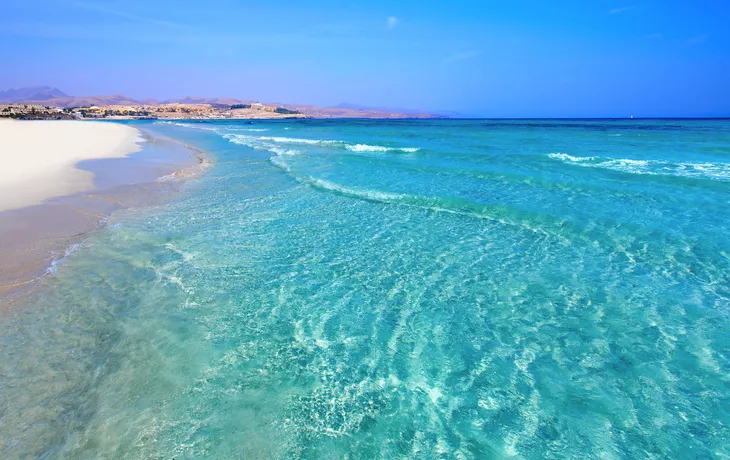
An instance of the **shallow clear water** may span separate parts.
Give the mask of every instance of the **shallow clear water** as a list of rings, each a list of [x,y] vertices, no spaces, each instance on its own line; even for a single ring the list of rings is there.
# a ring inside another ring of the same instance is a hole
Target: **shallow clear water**
[[[611,121],[351,121],[139,123],[145,127],[210,151],[215,165],[203,178],[189,184],[183,197],[162,207],[115,213],[108,228],[97,232],[59,264],[24,308],[6,314],[0,323],[0,451],[4,457],[85,458],[546,458],[701,458],[730,456],[730,236],[730,122],[721,120]]]

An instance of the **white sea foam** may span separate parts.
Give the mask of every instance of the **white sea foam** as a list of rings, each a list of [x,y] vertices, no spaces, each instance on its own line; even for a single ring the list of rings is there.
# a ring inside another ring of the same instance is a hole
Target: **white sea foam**
[[[591,157],[577,157],[564,153],[551,153],[547,155],[551,158],[566,161],[579,163],[577,162],[584,162],[591,161],[597,159],[597,157],[589,156]]]
[[[175,122],[169,121],[160,121],[159,124],[168,124],[183,127],[217,132],[227,139],[231,142],[256,148],[262,147],[268,148],[257,141],[291,144],[295,144],[344,147],[348,150],[355,152],[382,152],[399,151],[409,153],[419,152],[420,148],[410,147],[388,147],[376,145],[360,144],[346,144],[345,141],[321,139],[297,138],[278,136],[250,136],[239,134],[229,133],[221,133],[220,128],[204,126],[200,124]],[[263,132],[270,130],[266,128],[242,128],[236,127],[231,131],[242,132]]]
[[[294,138],[271,136],[262,136],[257,139],[264,141],[270,141],[278,143],[291,143],[296,144],[319,145],[334,145],[343,144],[343,141],[333,140],[324,140],[314,139],[298,138]]]
[[[285,149],[277,147],[269,147],[268,150],[274,153],[278,156],[292,156],[300,154],[301,152],[297,150],[293,149]]]
[[[365,189],[360,189],[348,187],[324,179],[312,178],[305,180],[315,187],[333,191],[360,198],[384,202],[398,202],[408,195],[380,191]]]
[[[284,148],[272,143],[260,140],[263,138],[254,136],[228,133],[221,136],[229,141],[229,142],[257,149],[266,150],[276,155],[271,159],[281,156],[291,156],[300,154],[301,152],[297,150],[289,148]]]
[[[254,148],[264,148],[267,146],[258,140],[259,138],[254,136],[238,134],[227,133],[222,135],[223,138],[228,140],[229,142]]]
[[[47,268],[45,273],[48,275],[54,275],[57,273],[59,264],[63,263],[67,257],[71,255],[73,252],[79,248],[81,243],[75,243],[65,248],[62,255],[58,256],[55,250],[53,254],[53,259]]]
[[[295,172],[285,158],[302,153],[295,150],[287,150],[270,143],[273,137],[260,137],[228,133],[222,136],[230,142],[254,148],[265,149],[275,154],[270,160],[272,164],[290,174],[298,181],[316,188],[327,190],[357,198],[394,204],[400,204],[440,212],[463,215],[491,220],[508,225],[517,225],[535,232],[539,231],[521,223],[514,222],[510,220],[492,216],[487,213],[483,213],[462,209],[454,209],[439,202],[438,198],[381,191],[377,190],[349,187],[328,180],[300,174]]]
[[[730,163],[717,163],[707,162],[703,163],[683,162],[675,162],[659,160],[616,159],[591,156],[587,157],[577,157],[562,153],[550,153],[548,157],[570,164],[581,166],[613,170],[634,174],[653,175],[665,175],[681,177],[699,178],[726,181],[730,181]]]
[[[388,147],[376,145],[360,144],[347,144],[343,141],[339,140],[313,139],[303,138],[295,138],[276,136],[258,136],[242,134],[226,133],[221,136],[233,143],[244,145],[254,148],[262,148],[273,152],[279,154],[279,150],[275,148],[275,144],[294,144],[320,146],[335,147],[343,147],[350,151],[357,152],[387,152],[398,151],[408,153],[413,153],[419,151],[419,148],[411,147]]]
[[[182,127],[191,128],[196,128],[198,127],[193,124],[189,123],[184,123],[168,121],[160,121],[155,123],[171,125]]]
[[[272,164],[278,167],[287,172],[291,172],[291,168],[289,164],[284,161],[281,156],[275,156],[270,159],[270,160]]]
[[[348,145],[349,144],[345,146],[348,150],[356,152],[383,152],[391,150],[390,148],[379,146],[375,146],[363,144]]]
[[[355,152],[379,152],[400,151],[408,153],[412,153],[417,152],[420,148],[407,147],[403,148],[389,147],[380,146],[376,145],[358,144],[345,144],[346,149]]]

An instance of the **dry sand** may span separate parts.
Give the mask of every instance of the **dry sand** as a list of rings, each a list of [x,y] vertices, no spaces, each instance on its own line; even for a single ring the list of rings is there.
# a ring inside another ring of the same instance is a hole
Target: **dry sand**
[[[107,158],[120,158],[140,150],[139,143],[143,141],[137,129],[120,124],[100,122],[68,121],[30,121],[0,120],[0,211],[17,209],[41,203],[49,198],[67,195],[92,189],[94,176],[91,172],[79,169],[74,165],[83,160]]]

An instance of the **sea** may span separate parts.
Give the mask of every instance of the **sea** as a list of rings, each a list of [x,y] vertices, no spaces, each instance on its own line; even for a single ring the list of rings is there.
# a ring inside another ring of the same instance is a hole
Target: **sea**
[[[730,120],[446,120],[137,121],[131,125],[205,150],[213,166],[168,201],[114,212],[106,224],[58,257],[23,303],[0,316],[0,458],[130,459],[481,459],[502,458],[659,459],[730,458]]]

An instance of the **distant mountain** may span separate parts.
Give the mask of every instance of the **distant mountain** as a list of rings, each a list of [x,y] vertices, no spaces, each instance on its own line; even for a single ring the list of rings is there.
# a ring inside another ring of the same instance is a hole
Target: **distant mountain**
[[[187,96],[183,98],[174,99],[170,99],[163,102],[168,103],[197,104],[227,105],[242,104],[249,104],[255,101],[247,100],[242,100],[234,98],[218,97],[220,98],[207,98],[201,97]]]
[[[334,108],[348,109],[357,110],[381,110],[385,108],[383,107],[376,107],[366,106],[358,104],[343,102],[344,103],[337,104]]]
[[[335,107],[322,107],[311,105],[289,104],[277,104],[280,106],[292,110],[296,110],[316,118],[383,118],[392,119],[415,118],[446,118],[442,115],[412,110],[406,110],[383,107],[371,107],[354,104],[343,103]]]
[[[394,113],[415,115],[416,117],[421,118],[424,114],[424,112],[419,110],[378,106],[374,107],[351,103],[345,102],[334,106],[337,108],[365,111],[369,111],[390,112]],[[436,117],[445,118],[472,118],[475,116],[460,112],[447,110],[438,110]]]
[[[19,102],[28,100],[39,101],[44,101],[55,98],[62,97],[67,97],[69,96],[57,88],[46,86],[37,86],[35,87],[27,87],[16,89],[10,89],[6,91],[0,91],[0,102],[4,102],[8,103]]]
[[[385,112],[405,114],[423,114],[422,110],[407,109],[382,106],[368,106],[352,103],[344,102],[335,106],[335,108],[344,109],[358,110],[363,111],[370,111]]]
[[[210,104],[216,106],[226,106],[235,104],[250,103],[253,101],[231,98],[207,98],[190,96],[160,101],[154,98],[135,99],[122,94],[99,96],[69,96],[58,90],[57,97],[47,92],[38,92],[26,97],[18,94],[18,90],[11,90],[0,93],[0,102],[27,103],[34,103],[66,108],[79,107],[125,105],[149,105],[178,103],[183,104]]]
[[[13,101],[13,102],[32,103],[66,108],[77,107],[120,105],[139,105],[143,103],[124,95],[110,95],[106,96],[94,96],[76,97],[72,96],[56,97],[45,99],[25,99]],[[152,103],[160,103],[156,101]]]

